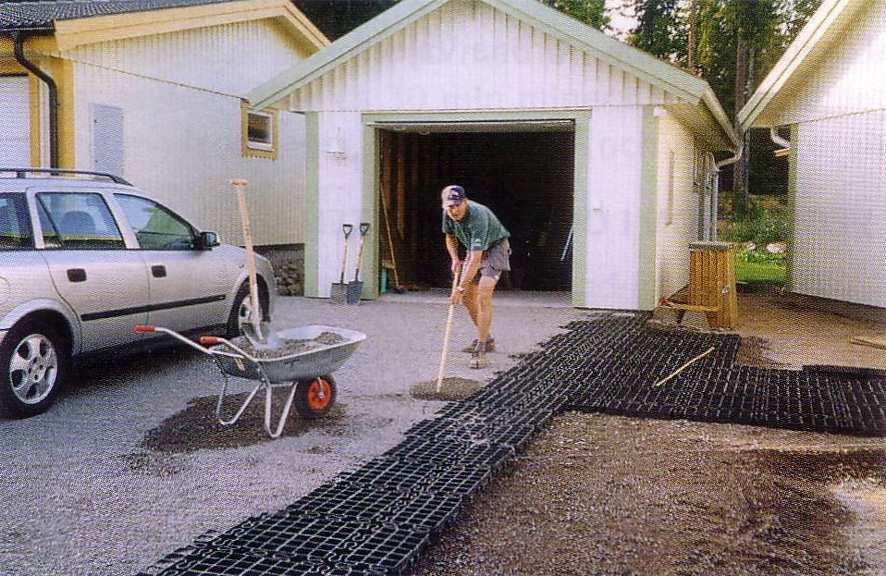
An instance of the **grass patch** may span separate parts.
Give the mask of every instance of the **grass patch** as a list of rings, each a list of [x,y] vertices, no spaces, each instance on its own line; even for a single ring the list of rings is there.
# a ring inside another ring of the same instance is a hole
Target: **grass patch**
[[[748,262],[741,258],[736,258],[735,266],[736,280],[741,282],[745,282],[755,284],[784,284],[786,280],[786,270],[785,266],[776,261],[756,262]]]

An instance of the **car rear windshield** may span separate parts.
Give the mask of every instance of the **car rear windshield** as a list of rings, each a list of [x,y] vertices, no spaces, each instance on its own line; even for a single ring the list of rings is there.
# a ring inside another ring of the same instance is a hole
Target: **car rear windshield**
[[[0,250],[33,249],[33,237],[26,199],[23,194],[18,193],[0,194]]]

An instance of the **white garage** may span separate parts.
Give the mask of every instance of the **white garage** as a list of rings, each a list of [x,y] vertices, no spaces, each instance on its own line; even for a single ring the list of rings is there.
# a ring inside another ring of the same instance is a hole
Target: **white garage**
[[[472,195],[498,213],[510,230],[525,289],[569,291],[574,306],[645,310],[688,282],[688,242],[709,236],[712,226],[713,152],[734,150],[738,139],[706,82],[611,38],[533,0],[405,0],[249,94],[252,105],[305,113],[307,129],[305,283],[306,295],[324,297],[338,277],[343,246],[342,223],[371,222],[374,231],[365,263],[366,295],[377,296],[381,265],[392,252],[407,281],[426,286],[445,285],[446,256],[440,237],[439,188],[446,183],[462,183]],[[519,248],[531,253],[521,266]]]

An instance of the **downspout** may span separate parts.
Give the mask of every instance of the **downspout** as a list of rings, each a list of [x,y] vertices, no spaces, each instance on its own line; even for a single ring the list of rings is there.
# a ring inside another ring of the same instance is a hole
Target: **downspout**
[[[734,156],[716,163],[713,153],[709,153],[713,168],[711,176],[713,180],[712,193],[712,219],[710,236],[712,241],[717,241],[717,226],[716,226],[718,210],[719,178],[720,167],[730,165],[738,161],[742,156],[742,147]]]
[[[41,70],[32,62],[26,59],[23,52],[23,43],[27,35],[19,31],[11,32],[14,43],[14,55],[17,62],[40,79],[47,85],[49,93],[49,127],[50,149],[50,168],[59,168],[58,113],[58,94],[57,87],[54,81],[51,77]]]

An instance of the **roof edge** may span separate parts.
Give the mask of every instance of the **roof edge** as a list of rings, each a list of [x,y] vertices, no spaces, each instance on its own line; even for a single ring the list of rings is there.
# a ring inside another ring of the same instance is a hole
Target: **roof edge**
[[[300,40],[319,50],[328,45],[329,41],[309,19],[287,0],[235,0],[237,1],[174,7],[55,21],[55,33],[60,51],[69,50],[82,45],[154,34],[166,33],[223,24],[272,18],[282,18],[298,35]]]
[[[711,113],[714,118],[723,130],[729,141],[733,143],[734,148],[731,151],[735,152],[743,146],[739,135],[710,86],[708,85],[702,97],[702,101]]]
[[[316,53],[249,92],[245,97],[256,109],[262,109],[274,104],[281,100],[298,87],[321,75],[344,58],[349,57],[354,51],[367,42],[384,38],[449,1],[450,0],[403,0],[346,34]]]
[[[816,11],[773,68],[766,76],[737,116],[740,126],[743,131],[753,127],[756,120],[776,95],[791,78],[796,70],[810,54],[826,31],[834,24],[847,7],[851,4],[853,0],[825,0]]]
[[[481,0],[494,8],[531,22],[578,45],[588,51],[667,91],[687,99],[701,99],[709,87],[706,81],[640,50],[617,40],[535,0]],[[404,0],[339,39],[328,47],[251,91],[246,98],[259,109],[276,104],[290,93],[327,71],[349,56],[363,44],[391,35],[421,17],[445,4],[450,0]]]

